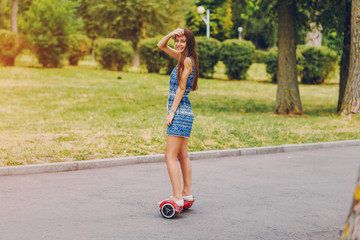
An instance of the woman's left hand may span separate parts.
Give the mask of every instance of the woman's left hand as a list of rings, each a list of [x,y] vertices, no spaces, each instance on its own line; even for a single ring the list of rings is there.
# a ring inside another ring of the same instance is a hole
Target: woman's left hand
[[[170,111],[166,119],[166,124],[167,126],[171,126],[173,119],[175,115],[176,114],[172,111]]]

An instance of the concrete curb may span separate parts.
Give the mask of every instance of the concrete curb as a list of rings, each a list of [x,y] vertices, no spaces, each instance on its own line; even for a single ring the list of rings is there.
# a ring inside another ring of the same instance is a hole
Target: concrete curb
[[[89,169],[112,167],[135,164],[146,163],[165,162],[164,154],[158,154],[156,155],[149,155],[128,157],[118,158],[100,159],[59,163],[41,164],[18,166],[0,167],[0,176],[22,175],[58,172],[82,170]],[[249,155],[263,154],[278,153],[296,151],[302,151],[325,148],[334,148],[352,146],[360,146],[360,139],[356,140],[352,140],[329,142],[310,143],[302,144],[294,144],[274,146],[264,147],[247,148],[226,150],[218,150],[195,152],[190,152],[189,156],[191,160],[209,159],[216,158],[236,156]]]

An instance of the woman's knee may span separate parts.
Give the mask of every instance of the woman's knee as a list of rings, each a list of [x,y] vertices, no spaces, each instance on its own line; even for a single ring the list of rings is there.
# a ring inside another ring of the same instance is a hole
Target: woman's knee
[[[167,162],[172,161],[176,161],[177,157],[175,154],[170,152],[170,153],[165,152],[165,161]]]
[[[188,157],[188,153],[187,152],[185,153],[179,153],[177,157],[179,160],[180,161],[185,161]]]

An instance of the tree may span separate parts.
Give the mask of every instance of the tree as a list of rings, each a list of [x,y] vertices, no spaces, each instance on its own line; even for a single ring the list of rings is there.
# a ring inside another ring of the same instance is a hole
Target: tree
[[[259,10],[261,1],[259,0],[232,0],[233,4],[232,8],[237,12],[235,13],[233,19],[234,23],[236,23],[235,29],[237,32],[237,28],[241,25],[243,29],[242,34],[242,38],[245,38],[247,31],[248,22],[255,12]]]
[[[360,115],[360,43],[360,7],[360,0],[352,0],[351,17],[351,34],[350,55],[350,59],[349,74],[344,97],[341,109],[341,115],[352,117],[354,115]]]
[[[81,17],[84,24],[83,28],[87,36],[91,39],[92,43],[91,42],[92,50],[92,60],[95,61],[96,43],[96,41],[100,35],[101,27],[100,23],[96,17],[95,1],[93,0],[80,0],[80,5],[78,11],[78,13]]]
[[[184,2],[173,0],[157,0],[153,1],[147,0],[109,0],[100,2],[98,0],[94,5],[94,16],[99,22],[102,27],[101,34],[103,37],[114,38],[119,38],[124,40],[131,41],[135,54],[134,58],[137,57],[137,46],[141,38],[152,37],[159,34],[163,34],[168,31],[172,30],[176,27],[181,27],[178,25],[181,18],[182,11],[185,7],[192,6],[189,4],[185,4],[189,1]]]
[[[340,65],[340,72],[339,93],[338,100],[337,111],[340,112],[344,97],[348,79],[349,73],[350,55],[351,23],[351,0],[345,0],[345,11],[346,13],[344,18],[344,22],[342,25],[344,26],[343,39],[343,43],[341,60]]]
[[[200,15],[197,11],[197,6],[204,6],[205,8],[210,10],[210,35],[211,37],[221,41],[231,38],[231,32],[233,27],[232,16],[232,2],[229,0],[207,1],[199,1],[196,6],[191,9],[186,16],[186,23],[187,27],[193,31],[196,36],[206,36],[206,26]]]
[[[296,9],[295,0],[278,0],[278,38],[279,42],[278,51],[278,68],[277,72],[278,84],[276,101],[275,112],[278,114],[302,114],[302,109],[297,78],[296,57],[296,22],[295,18],[296,14]]]
[[[17,33],[17,22],[18,6],[18,0],[13,0],[12,2],[12,6],[11,23],[11,31],[15,33]]]
[[[79,27],[79,24],[75,14],[76,6],[74,2],[66,0],[37,0],[32,2],[29,10],[25,11],[20,26],[21,24],[23,30],[27,35],[32,45],[39,62],[45,67],[59,67],[61,64],[61,59],[67,48],[68,35],[77,31]]]
[[[325,40],[329,41],[329,47],[333,49],[341,54],[340,71],[339,98],[338,96],[337,112],[340,112],[343,99],[347,82],[349,70],[350,52],[350,38],[351,0],[306,0],[307,4],[311,6],[311,8],[309,8],[312,20],[319,25],[323,26],[324,31]]]
[[[5,66],[14,66],[15,60],[17,55],[21,52],[24,47],[24,42],[22,38],[18,39],[19,37],[16,33],[6,30],[0,29],[0,63]]]
[[[0,29],[9,29],[10,25],[11,6],[11,1],[9,0],[0,0]]]

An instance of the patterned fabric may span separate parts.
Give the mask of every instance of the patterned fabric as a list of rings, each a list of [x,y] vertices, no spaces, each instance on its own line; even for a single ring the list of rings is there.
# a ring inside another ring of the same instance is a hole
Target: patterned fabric
[[[171,125],[167,129],[167,134],[170,135],[185,137],[190,137],[194,116],[192,110],[190,101],[188,96],[191,90],[194,77],[194,67],[188,78],[185,91],[177,110],[176,110],[174,118]],[[177,65],[173,70],[170,76],[169,90],[169,94],[167,106],[168,114],[169,114],[170,109],[174,100],[178,87],[177,78],[177,73],[178,67],[177,69]]]

